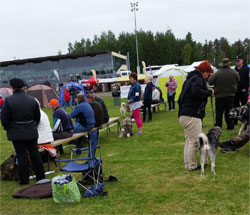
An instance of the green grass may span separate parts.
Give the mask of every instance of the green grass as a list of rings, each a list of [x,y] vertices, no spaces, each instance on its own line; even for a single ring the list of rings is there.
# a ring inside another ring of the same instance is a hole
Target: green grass
[[[118,182],[112,182],[106,183],[105,190],[109,192],[106,197],[101,196],[86,199],[82,198],[81,202],[76,204],[58,204],[54,203],[52,198],[46,199],[29,200],[23,199],[14,199],[10,196],[25,186],[18,186],[17,182],[1,181],[1,206],[0,210],[2,215],[31,214],[62,214],[62,215],[73,214],[182,214],[249,214],[249,144],[245,145],[234,154],[222,154],[218,149],[216,163],[216,176],[212,176],[208,167],[205,171],[205,176],[201,177],[199,171],[190,172],[184,171],[183,152],[185,139],[183,129],[177,121],[177,111],[173,112],[165,112],[161,106],[162,112],[153,114],[153,123],[146,123],[143,128],[144,135],[128,138],[117,138],[116,127],[112,127],[111,134],[101,133],[102,147],[103,169],[106,177],[112,175],[118,177]],[[6,141],[5,132],[1,129],[1,145],[0,143],[1,154],[0,161],[2,162],[9,157],[10,153],[14,150],[11,142]],[[205,132],[213,126],[211,108],[208,102],[204,123],[207,127],[202,130]],[[113,106],[112,98],[104,98],[106,104],[107,104],[110,116],[119,116],[119,107]],[[233,131],[228,131],[223,128],[221,140],[226,140],[237,134],[239,127],[238,125]],[[70,157],[70,147],[65,150],[64,158]],[[52,118],[52,113],[50,109],[45,109],[50,118]],[[54,176],[59,174],[59,171],[54,174],[47,177],[51,179]],[[30,180],[31,184],[35,184],[35,180]],[[136,124],[132,129],[136,132]],[[52,162],[52,168],[55,168]],[[197,152],[197,160],[199,156]]]

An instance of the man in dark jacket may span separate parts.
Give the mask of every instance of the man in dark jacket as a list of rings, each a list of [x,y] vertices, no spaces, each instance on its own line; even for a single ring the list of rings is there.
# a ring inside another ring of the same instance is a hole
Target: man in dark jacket
[[[59,103],[57,99],[51,99],[49,105],[50,105],[53,112],[53,126],[52,131],[54,140],[63,139],[68,138],[73,136],[73,129],[74,129],[72,121],[68,113],[64,110],[59,107]],[[58,157],[59,155],[64,153],[62,145],[59,145],[57,148],[59,149],[58,153]]]
[[[4,128],[7,132],[8,141],[12,141],[17,155],[18,165],[18,170],[20,179],[19,184],[21,185],[29,183],[29,168],[28,155],[27,151],[29,152],[30,158],[36,175],[36,179],[39,180],[44,179],[45,177],[42,161],[40,155],[38,151],[37,144],[38,135],[37,126],[40,120],[40,110],[38,104],[33,97],[28,95],[24,93],[23,88],[25,85],[24,81],[20,79],[15,78],[10,80],[10,84],[13,91],[13,95],[6,98],[3,106],[2,111],[1,121]]]
[[[92,93],[93,94],[89,94],[88,93],[87,98],[88,103],[91,103],[93,101],[97,102],[102,106],[103,112],[103,123],[107,123],[109,120],[109,116],[107,108],[104,102],[101,98],[97,97],[96,94]]]
[[[143,123],[147,122],[146,121],[146,116],[148,112],[148,122],[151,122],[152,120],[152,114],[151,109],[152,97],[153,85],[151,81],[151,76],[150,78],[149,76],[145,78],[144,83],[146,83],[147,84],[144,92],[143,110]]]
[[[203,61],[196,69],[188,74],[187,79],[184,83],[182,89],[178,102],[179,106],[179,111],[178,115],[180,124],[184,127],[184,129],[186,140],[184,151],[184,157],[185,169],[189,171],[200,169],[200,166],[197,166],[196,154],[198,146],[197,138],[198,134],[202,132],[202,124],[201,120],[205,117],[205,109],[208,97],[213,95],[213,90],[207,90],[206,80],[213,71],[208,61]]]
[[[220,64],[221,68],[221,69],[216,72],[209,80],[208,82],[210,85],[214,85],[215,96],[216,116],[216,121],[215,126],[218,126],[222,128],[222,122],[223,112],[225,112],[225,119],[227,126],[227,130],[232,130],[234,127],[233,121],[229,118],[229,112],[232,107],[233,109],[235,92],[236,92],[237,82],[239,82],[240,78],[237,72],[229,67],[230,66],[230,62],[228,58],[224,58]]]
[[[235,69],[238,74],[239,74],[240,78],[240,80],[237,85],[237,89],[234,100],[234,107],[239,107],[241,102],[241,105],[245,105],[247,103],[248,97],[249,79],[249,67],[243,65],[243,58],[239,56],[237,56],[236,59],[236,65]]]

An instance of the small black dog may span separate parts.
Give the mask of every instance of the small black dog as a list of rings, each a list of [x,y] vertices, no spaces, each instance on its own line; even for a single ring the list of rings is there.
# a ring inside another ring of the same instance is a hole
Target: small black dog
[[[208,164],[208,157],[210,158],[211,166],[211,171],[214,176],[215,174],[215,165],[216,153],[219,143],[219,139],[221,135],[221,128],[217,126],[215,126],[209,130],[207,135],[203,133],[200,133],[198,136],[198,141],[200,148],[200,156],[201,172],[201,176],[204,176],[204,165],[207,164]]]

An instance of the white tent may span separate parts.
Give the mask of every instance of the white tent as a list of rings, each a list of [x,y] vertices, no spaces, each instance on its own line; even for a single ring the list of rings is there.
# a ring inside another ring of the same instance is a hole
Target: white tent
[[[199,62],[194,62],[189,66],[185,69],[184,68],[185,73],[186,71],[187,73],[192,71],[195,70],[195,67],[198,67],[200,63],[204,62],[202,61],[197,61]],[[215,69],[217,68],[211,65],[214,72],[216,72],[217,69]]]
[[[165,66],[164,66],[158,71],[153,74],[154,81],[153,81],[155,85],[161,88],[163,95],[163,97],[166,101],[167,97],[167,89],[165,86],[166,82],[169,80],[169,76],[173,74],[174,78],[177,82],[177,86],[176,95],[175,99],[177,100],[181,91],[182,87],[183,84],[186,79],[186,72],[179,68],[174,65],[167,65]]]

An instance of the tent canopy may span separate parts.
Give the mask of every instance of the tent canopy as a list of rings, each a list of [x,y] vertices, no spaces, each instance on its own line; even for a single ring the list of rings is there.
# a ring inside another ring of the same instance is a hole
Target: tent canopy
[[[187,68],[186,67],[184,71],[186,72],[190,72],[196,69],[194,68],[197,67],[198,67],[200,63],[204,62],[202,61],[197,61],[199,62],[194,62],[189,66]],[[216,72],[217,69],[215,69],[217,68],[211,65],[214,72]]]
[[[81,84],[74,82],[71,82],[67,83],[61,88],[59,98],[59,105],[62,106],[64,105],[64,93],[65,87],[68,87],[68,89],[71,93],[71,91],[76,93],[77,91],[81,93],[85,93],[84,94],[86,98],[86,94]],[[74,106],[74,102],[75,102],[73,98],[72,102],[73,100],[73,104]]]
[[[3,100],[5,100],[5,98],[13,94],[12,90],[10,89],[12,88],[5,87],[1,87],[0,90],[0,95],[1,95]]]
[[[92,76],[89,80],[85,81],[84,82],[84,83],[88,83],[92,86],[98,83],[99,81],[100,80],[96,79]]]
[[[28,88],[27,93],[27,94],[32,96],[36,98],[39,101],[42,108],[49,107],[49,105],[48,104],[51,99],[58,99],[58,96],[54,89],[46,85],[36,84],[38,85],[33,85],[32,87]]]

